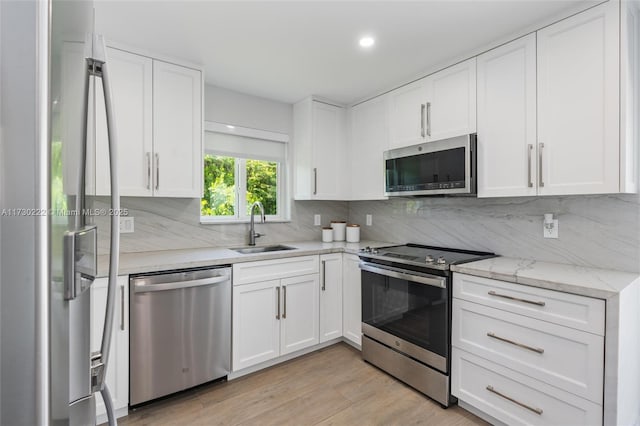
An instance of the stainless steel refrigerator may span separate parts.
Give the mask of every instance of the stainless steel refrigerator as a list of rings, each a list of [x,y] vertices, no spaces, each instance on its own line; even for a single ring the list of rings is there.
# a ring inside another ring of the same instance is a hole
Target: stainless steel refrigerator
[[[105,380],[112,333],[118,263],[119,239],[119,204],[116,142],[117,134],[109,73],[109,66],[104,38],[94,32],[94,12],[92,2],[74,2],[51,0],[50,8],[50,192],[51,207],[50,226],[51,250],[50,336],[51,423],[90,424],[95,423],[95,393],[100,392],[105,403],[110,424],[115,424],[112,402]],[[108,290],[104,325],[100,350],[91,353],[91,317],[103,313],[91,311],[90,290],[98,272],[98,228],[92,222],[96,214],[110,216]],[[92,209],[92,173],[95,163],[102,161],[109,162],[111,195],[109,209]],[[95,121],[106,118],[109,149],[109,158],[96,158],[94,149]],[[105,111],[106,117],[97,117],[98,111]],[[97,102],[104,102],[104,108],[98,108]]]
[[[0,424],[15,425],[86,425],[95,424],[95,393],[101,391],[111,423],[115,423],[104,378],[109,365],[108,358],[113,317],[119,246],[118,219],[119,202],[116,157],[116,125],[113,121],[114,102],[110,94],[109,65],[102,38],[94,32],[94,10],[92,1],[25,0],[0,2],[0,195],[0,317]],[[101,233],[107,239],[109,284],[106,309],[91,313],[90,291],[97,273],[98,232],[93,222],[90,167],[96,161],[109,162],[112,193],[105,214],[114,213]],[[109,146],[109,158],[96,158],[92,146],[95,134],[96,102],[104,98]],[[91,353],[91,317],[104,314],[105,322],[100,350]],[[99,89],[105,96],[95,96]]]

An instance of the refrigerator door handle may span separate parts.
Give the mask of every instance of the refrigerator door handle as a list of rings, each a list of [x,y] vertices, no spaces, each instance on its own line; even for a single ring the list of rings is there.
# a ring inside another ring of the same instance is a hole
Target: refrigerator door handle
[[[111,193],[110,220],[110,244],[108,290],[104,325],[99,358],[94,361],[97,368],[92,373],[92,383],[94,391],[100,391],[104,401],[110,426],[117,424],[115,417],[110,393],[105,383],[105,378],[108,365],[113,328],[117,287],[117,279],[119,264],[119,219],[120,203],[118,179],[117,154],[117,138],[114,109],[106,50],[105,38],[100,35],[93,35],[94,58],[86,60],[94,64],[94,75],[102,80],[106,116]]]

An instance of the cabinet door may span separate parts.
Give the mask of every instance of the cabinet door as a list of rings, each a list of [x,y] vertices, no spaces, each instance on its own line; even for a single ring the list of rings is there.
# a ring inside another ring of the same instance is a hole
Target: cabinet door
[[[232,368],[233,372],[279,356],[280,338],[280,309],[281,303],[278,298],[279,292],[279,280],[274,280],[251,284],[233,286]]]
[[[311,134],[312,148],[312,198],[321,200],[342,199],[346,197],[346,187],[344,176],[346,151],[344,142],[345,126],[345,112],[344,108],[316,101],[312,101],[312,130]]]
[[[319,285],[318,274],[283,279],[281,281],[282,302],[280,354],[285,355],[319,343],[319,334]]]
[[[202,190],[202,84],[200,71],[160,61],[153,60],[153,91],[154,171],[153,175],[154,195],[166,197],[189,197],[200,198]]]
[[[477,125],[478,197],[520,196],[536,195],[536,108],[536,53],[535,34],[530,34],[477,57]]]
[[[342,268],[342,254],[338,253],[334,254],[321,255],[320,260],[321,264],[320,277],[320,343],[342,336],[343,319],[342,314],[343,295],[342,292],[343,283]]]
[[[472,58],[431,75],[426,78],[426,140],[431,141],[468,134],[476,132],[476,59]]]
[[[350,119],[351,127],[348,156],[350,164],[358,167],[348,167],[351,185],[350,200],[366,200],[385,199],[384,194],[384,167],[383,152],[389,149],[388,128],[388,96],[381,96],[353,107],[350,112]]]
[[[120,276],[117,280],[117,293],[112,338],[109,359],[109,363],[106,374],[106,383],[109,388],[113,401],[113,405],[118,417],[126,415],[129,401],[129,308],[128,276]],[[100,278],[95,281],[91,288],[91,352],[99,351],[101,346],[107,296],[108,278]],[[96,397],[96,414],[102,421],[107,412],[101,395]]]
[[[151,159],[153,147],[152,140],[152,59],[120,50],[107,48],[108,64],[111,81],[114,117],[117,133],[118,165],[120,196],[151,196]],[[110,195],[110,186],[109,157],[106,118],[102,84],[101,79],[96,79],[96,195]]]
[[[538,39],[538,156],[540,162],[539,195],[604,193],[617,192],[619,185],[619,2],[608,2],[545,28],[537,33]]]
[[[413,145],[424,142],[426,134],[425,122],[426,118],[426,79],[422,79],[392,91],[389,95],[389,143],[391,148],[395,148]]]
[[[348,254],[343,254],[343,336],[356,344],[361,346],[361,324],[362,320],[361,315],[361,272],[359,268],[359,256]]]

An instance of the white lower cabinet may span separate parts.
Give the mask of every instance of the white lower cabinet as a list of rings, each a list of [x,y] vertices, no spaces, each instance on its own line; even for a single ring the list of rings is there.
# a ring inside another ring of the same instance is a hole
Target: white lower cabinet
[[[519,285],[507,282],[455,273],[453,281],[452,334],[452,394],[462,401],[506,424],[538,424],[593,425],[602,424],[604,377],[604,301],[596,299]]]
[[[285,355],[319,343],[318,323],[319,313],[318,274],[303,276],[284,279],[280,282],[282,294],[282,311],[280,321],[280,355]]]
[[[342,273],[343,255],[340,253],[320,255],[320,343],[343,336],[343,314],[342,310],[343,304],[343,275]]]
[[[510,369],[502,365],[453,347],[452,354],[452,394],[464,402],[502,422],[511,425],[602,425],[602,406]]]
[[[127,415],[129,396],[129,290],[128,276],[118,276],[117,281],[117,290],[113,329],[109,358],[109,362],[106,374],[106,383],[110,391],[116,416],[119,417]],[[105,314],[108,286],[108,278],[98,278],[91,287],[91,352],[100,351]],[[106,410],[101,395],[96,395],[96,415],[98,424],[106,421]]]
[[[354,343],[359,346],[361,345],[362,327],[361,308],[361,271],[359,268],[359,256],[351,254],[343,254],[343,334],[344,338]]]
[[[318,256],[307,256],[303,257],[233,264],[233,285],[232,370],[237,371],[294,352],[301,350],[319,343],[319,293]],[[301,270],[309,273],[304,275],[290,276]],[[269,276],[270,280],[264,280],[264,276]]]
[[[233,287],[233,352],[232,367],[234,371],[278,357],[280,350],[280,325],[277,307],[279,302],[280,280],[273,280]]]

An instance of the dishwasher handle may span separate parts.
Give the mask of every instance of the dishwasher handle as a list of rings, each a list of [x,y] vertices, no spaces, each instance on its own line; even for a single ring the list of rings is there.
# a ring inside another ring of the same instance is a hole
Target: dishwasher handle
[[[197,287],[211,285],[221,283],[230,280],[229,276],[220,276],[200,279],[192,280],[149,284],[141,282],[134,284],[134,291],[138,293],[160,291],[164,291]]]

